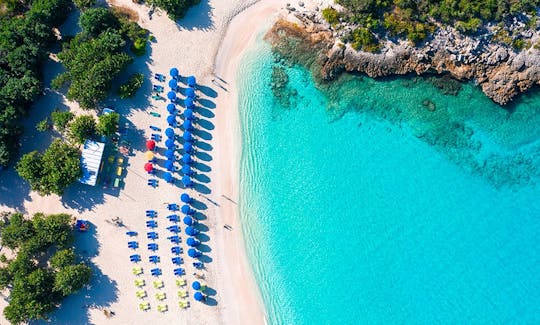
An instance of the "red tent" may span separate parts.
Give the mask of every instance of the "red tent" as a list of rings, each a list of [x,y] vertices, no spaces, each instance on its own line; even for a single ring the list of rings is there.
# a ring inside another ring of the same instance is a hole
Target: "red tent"
[[[148,140],[146,143],[146,148],[149,150],[154,150],[154,149],[156,145],[155,141],[153,140]]]
[[[154,171],[153,170],[153,165],[150,163],[146,163],[144,166],[145,171],[150,172]]]

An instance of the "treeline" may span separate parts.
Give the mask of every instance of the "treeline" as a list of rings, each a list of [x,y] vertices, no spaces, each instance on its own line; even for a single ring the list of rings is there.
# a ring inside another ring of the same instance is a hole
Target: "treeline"
[[[150,5],[155,6],[162,9],[166,11],[169,17],[174,20],[177,20],[185,16],[188,9],[192,6],[198,4],[201,0],[149,0],[145,1]]]
[[[4,216],[4,221],[0,222],[1,244],[15,252],[10,260],[4,254],[0,255],[0,289],[10,289],[9,304],[4,308],[3,313],[7,320],[14,324],[26,323],[31,320],[44,319],[47,315],[58,307],[63,298],[79,290],[89,283],[92,271],[90,267],[77,261],[82,258],[76,254],[72,246],[73,236],[72,217],[66,214],[46,215],[37,212],[30,220],[19,213]]]
[[[20,118],[27,114],[32,103],[41,92],[42,88],[40,70],[41,64],[47,56],[47,49],[55,39],[53,28],[58,26],[66,19],[71,7],[71,0],[53,0],[11,1],[3,1],[0,17],[0,167],[6,167],[18,148],[21,131]]]
[[[398,37],[404,37],[415,43],[422,41],[432,32],[436,29],[438,23],[444,25],[451,25],[466,33],[475,33],[485,22],[499,22],[516,15],[529,14],[536,17],[536,9],[540,4],[540,0],[400,0],[336,0],[337,3],[348,9],[344,12],[339,12],[331,8],[325,9],[322,14],[329,23],[336,25],[342,21],[353,23],[359,26],[347,39],[355,48],[371,51],[376,51],[378,47],[376,35],[381,36],[387,35]]]

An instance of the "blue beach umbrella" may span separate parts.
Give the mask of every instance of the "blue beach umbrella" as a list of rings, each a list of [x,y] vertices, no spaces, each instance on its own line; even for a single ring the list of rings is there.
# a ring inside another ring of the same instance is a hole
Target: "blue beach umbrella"
[[[196,78],[193,76],[188,76],[187,79],[187,85],[190,87],[194,87],[196,84]]]
[[[169,80],[168,84],[170,88],[174,90],[178,87],[177,82],[175,79],[170,79],[172,80]]]
[[[184,154],[182,157],[182,162],[186,164],[190,164],[194,162],[193,161],[190,155],[188,154]]]
[[[183,138],[184,140],[188,141],[192,141],[193,139],[192,133],[188,131],[186,131],[185,133],[184,131]]]
[[[170,99],[172,101],[176,99],[176,93],[173,91],[169,91],[167,94],[168,99]]]
[[[185,119],[188,120],[192,120],[194,119],[193,110],[191,109],[186,109],[184,112]]]
[[[174,149],[176,147],[173,139],[167,139],[165,142],[165,146],[169,149]]]
[[[188,130],[191,131],[193,127],[191,120],[187,119],[183,122],[183,126],[184,130]]]
[[[188,249],[188,256],[195,258],[195,257],[199,257],[203,254],[197,250],[193,248],[189,248],[191,249]]]
[[[193,98],[189,98],[189,97],[184,100],[185,107],[189,109],[193,108],[194,106]]]
[[[176,77],[179,75],[179,72],[177,68],[174,68],[170,69],[170,75],[175,78]]]
[[[187,226],[185,230],[186,234],[190,236],[194,236],[198,234],[199,232],[198,230],[191,226]]]
[[[191,142],[186,142],[183,144],[183,148],[185,152],[191,154],[193,151],[193,146]]]
[[[192,87],[186,89],[186,97],[191,98],[195,98],[195,91]]]
[[[176,117],[173,115],[168,115],[167,120],[168,125],[171,126],[176,126]]]
[[[180,197],[181,201],[185,203],[190,203],[192,199],[191,198],[187,193],[182,193]]]
[[[189,237],[186,242],[188,246],[192,247],[196,247],[201,244],[200,243],[200,242],[193,238],[194,237]]]
[[[195,291],[194,298],[197,301],[203,301],[205,298],[203,294],[201,292],[197,291],[196,293]]]
[[[190,187],[194,184],[193,183],[190,178],[189,176],[183,176],[182,178],[182,182],[186,187]]]
[[[174,162],[171,160],[167,160],[164,165],[165,168],[169,171],[173,171],[174,169]]]
[[[195,290],[199,290],[201,287],[201,286],[200,282],[196,281],[195,280],[192,284],[192,288]]]
[[[173,177],[171,173],[169,172],[165,172],[163,176],[163,178],[167,183],[171,183],[173,181]]]
[[[165,135],[169,138],[174,138],[174,136],[175,134],[173,129],[171,128],[167,128],[165,131]]]
[[[181,208],[181,212],[184,214],[189,215],[193,214],[195,211],[191,209],[188,205],[183,205]]]
[[[169,103],[166,108],[167,108],[167,111],[171,114],[175,114],[176,112],[176,108],[174,104],[173,103]]]
[[[188,226],[192,226],[194,224],[194,220],[190,217],[189,216],[185,216],[183,219],[184,224]]]
[[[165,151],[164,155],[166,158],[173,159],[175,156],[175,151],[171,149],[169,149]]]
[[[186,165],[182,166],[182,173],[186,175],[192,175],[193,173],[193,171],[192,171],[190,166],[189,165]]]

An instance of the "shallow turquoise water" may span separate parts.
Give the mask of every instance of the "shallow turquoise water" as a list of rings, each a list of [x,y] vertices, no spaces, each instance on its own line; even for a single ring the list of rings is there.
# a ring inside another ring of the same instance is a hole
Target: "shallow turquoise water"
[[[428,82],[400,79],[380,81],[352,76],[322,92],[315,87],[307,72],[300,67],[286,68],[289,77],[288,90],[292,95],[289,108],[280,106],[270,90],[273,59],[267,46],[261,43],[245,57],[239,79],[243,148],[241,167],[241,211],[248,251],[272,324],[427,324],[440,323],[463,324],[540,324],[540,188],[538,182],[540,123],[540,95],[527,96],[508,112],[491,103],[475,86],[465,85],[458,96],[443,95]],[[422,103],[427,97],[437,106],[434,112],[428,110]]]

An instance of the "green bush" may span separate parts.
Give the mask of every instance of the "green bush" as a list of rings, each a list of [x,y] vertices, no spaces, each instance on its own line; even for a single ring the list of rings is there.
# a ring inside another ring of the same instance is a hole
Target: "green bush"
[[[134,73],[136,74],[131,75],[129,79],[126,83],[121,85],[119,89],[119,96],[124,99],[130,97],[134,96],[135,94],[142,85],[144,81],[144,75],[141,73]]]
[[[44,132],[50,129],[51,125],[50,125],[48,117],[45,118],[37,123],[36,126],[36,130],[40,132]]]
[[[96,122],[94,117],[90,115],[82,115],[75,118],[73,122],[70,125],[70,135],[76,144],[81,144],[85,142],[85,140],[92,138],[96,133]]]
[[[82,10],[87,9],[95,5],[96,1],[97,0],[73,0],[74,4],[80,9]]]
[[[69,111],[60,111],[56,110],[51,113],[51,117],[54,127],[55,127],[61,132],[65,131],[69,123],[73,120],[74,116],[74,114]]]
[[[104,136],[110,136],[116,133],[118,129],[118,125],[120,116],[118,113],[108,113],[110,114],[106,114],[99,116],[98,121],[98,123],[96,129],[97,133],[98,133]]]
[[[366,28],[361,27],[354,30],[351,35],[351,45],[354,49],[359,50],[370,52],[375,52],[379,50],[379,44],[373,33]]]
[[[143,56],[146,52],[146,46],[147,40],[143,38],[139,38],[135,40],[132,45],[131,50],[135,55],[139,56]]]
[[[340,15],[338,11],[333,8],[329,7],[324,9],[323,8],[322,13],[323,17],[329,24],[334,25],[338,24],[339,22]]]

